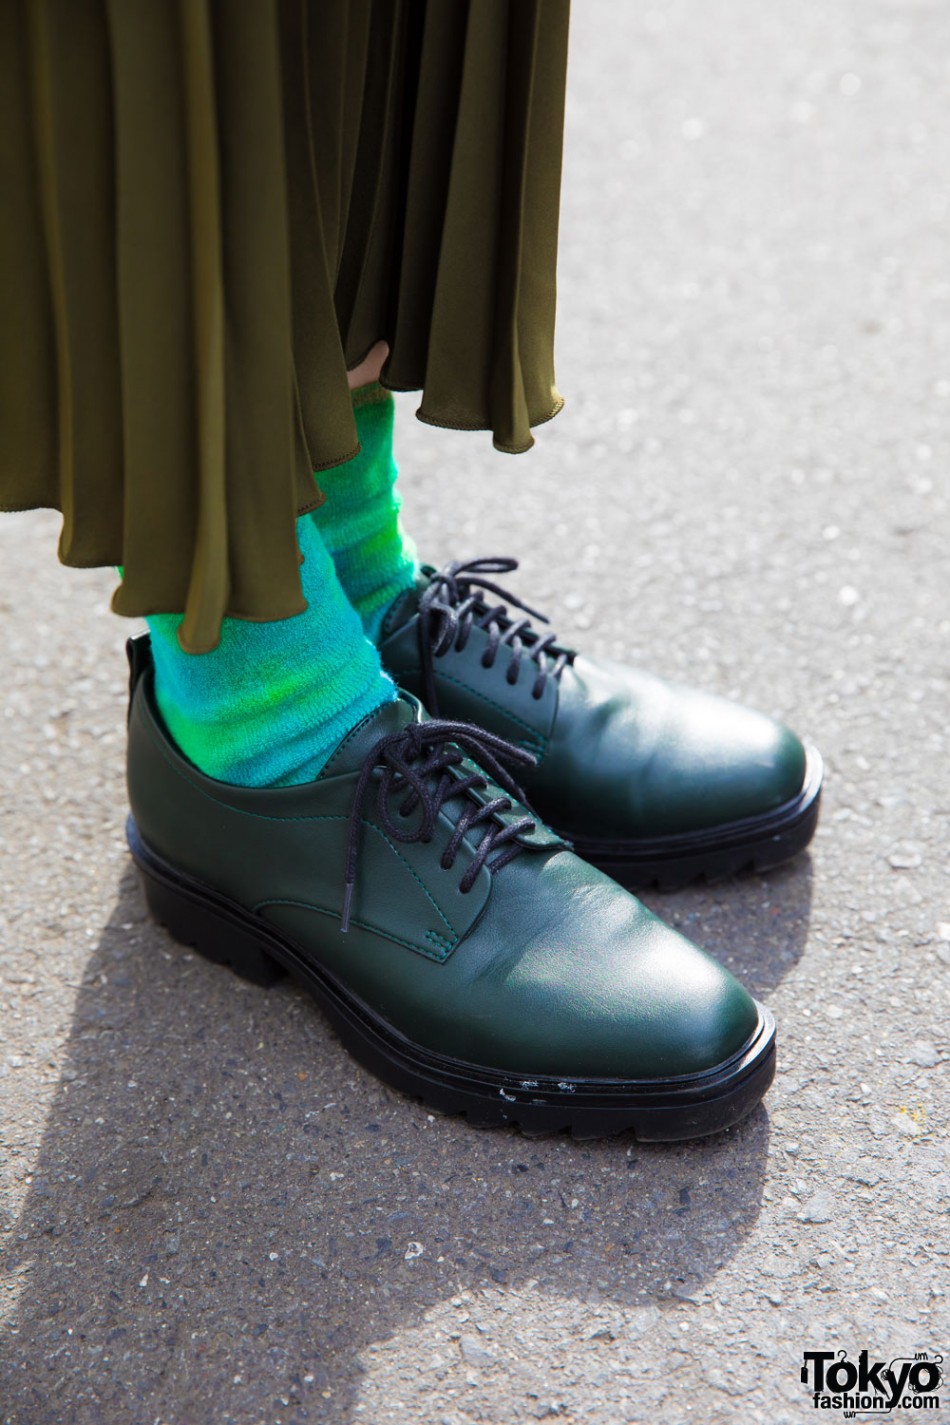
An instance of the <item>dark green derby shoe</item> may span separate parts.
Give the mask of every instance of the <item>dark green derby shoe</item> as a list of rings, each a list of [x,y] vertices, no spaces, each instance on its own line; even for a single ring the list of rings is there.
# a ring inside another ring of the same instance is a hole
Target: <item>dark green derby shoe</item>
[[[583,656],[559,644],[552,632],[539,632],[523,614],[547,620],[493,583],[493,577],[518,567],[514,559],[483,559],[422,570],[414,588],[395,602],[384,623],[380,651],[385,667],[400,685],[422,699],[430,714],[474,723],[533,752],[538,763],[521,782],[534,809],[584,857],[628,887],[676,888],[700,877],[717,880],[745,869],[768,870],[792,858],[810,842],[818,819],[822,771],[820,755],[776,721],[718,697],[679,686],[605,659]]]
[[[558,837],[528,816],[503,764],[526,756],[476,728],[431,720],[407,693],[363,721],[346,737],[315,782],[277,789],[246,789],[208,779],[180,754],[164,728],[155,704],[147,638],[130,644],[133,678],[129,728],[129,840],[152,910],[176,938],[260,984],[289,971],[313,992],[346,1046],[379,1077],[441,1110],[466,1113],[477,1124],[516,1123],[530,1133],[569,1129],[582,1138],[633,1129],[642,1139],[677,1139],[715,1131],[737,1121],[760,1100],[774,1073],[774,1024],[725,968],[664,925],[616,883],[574,855]]]

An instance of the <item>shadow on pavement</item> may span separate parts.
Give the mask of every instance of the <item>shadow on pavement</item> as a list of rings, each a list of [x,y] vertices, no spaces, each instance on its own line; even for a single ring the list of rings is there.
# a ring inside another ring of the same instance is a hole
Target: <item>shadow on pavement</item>
[[[266,993],[182,950],[148,921],[137,881],[129,869],[79,990],[66,1063],[7,1264],[23,1284],[2,1353],[1,1418],[25,1425],[96,1421],[151,1425],[155,1422],[349,1421],[358,1395],[364,1347],[410,1325],[461,1288],[532,1283],[563,1298],[661,1308],[697,1290],[733,1255],[756,1223],[763,1189],[769,1125],[762,1107],[736,1130],[699,1142],[654,1148],[625,1138],[590,1144],[474,1129],[455,1119],[435,1119],[355,1067],[307,996],[285,982]],[[743,971],[755,989],[768,989],[801,952],[811,886],[801,870],[768,882],[772,903],[799,907],[752,931]],[[670,919],[687,920],[712,892],[655,902]],[[746,926],[742,895],[762,898],[764,882],[749,881],[727,918]],[[707,948],[727,927],[713,916]]]
[[[655,913],[729,967],[755,996],[766,999],[802,956],[807,942],[813,887],[812,853],[806,852],[791,863],[763,876],[744,875],[713,886],[697,885],[671,894],[649,893],[641,897]]]

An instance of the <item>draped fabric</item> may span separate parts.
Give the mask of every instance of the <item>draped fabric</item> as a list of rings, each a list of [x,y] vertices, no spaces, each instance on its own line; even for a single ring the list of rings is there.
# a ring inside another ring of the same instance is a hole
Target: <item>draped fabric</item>
[[[0,0],[0,509],[53,507],[64,514],[59,556],[67,565],[123,565],[114,606],[119,613],[185,612],[181,643],[192,652],[214,647],[224,615],[269,621],[303,609],[294,521],[321,502],[318,471],[351,459],[359,448],[346,376],[381,338],[392,348],[382,379],[393,390],[421,390],[420,420],[445,427],[491,430],[496,447],[514,453],[532,445],[531,428],[560,410],[553,369],[556,252],[569,0]]]

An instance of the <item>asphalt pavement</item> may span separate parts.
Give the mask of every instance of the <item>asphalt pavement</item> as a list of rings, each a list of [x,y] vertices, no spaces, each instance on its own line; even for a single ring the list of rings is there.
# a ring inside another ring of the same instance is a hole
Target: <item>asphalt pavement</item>
[[[950,9],[944,0],[577,0],[573,16],[557,355],[566,408],[525,457],[496,455],[487,436],[436,431],[413,421],[414,397],[398,398],[405,515],[427,560],[510,552],[524,561],[511,587],[549,610],[563,638],[777,713],[821,748],[828,767],[822,824],[809,856],[770,876],[647,898],[652,907],[737,971],[779,1021],[780,1071],[765,1104],[736,1130],[681,1146],[527,1138],[432,1116],[356,1068],[300,989],[260,990],[180,949],[150,922],[124,845],[124,624],[106,610],[113,576],[56,564],[57,516],[42,512],[0,518],[0,880],[0,1419],[10,1425],[520,1424],[533,1420],[800,1424],[821,1415],[800,1375],[806,1350],[886,1361],[950,1353],[950,877],[950,575],[950,65]],[[887,1417],[900,1423],[950,1414],[947,1384],[940,1413],[901,1405]]]

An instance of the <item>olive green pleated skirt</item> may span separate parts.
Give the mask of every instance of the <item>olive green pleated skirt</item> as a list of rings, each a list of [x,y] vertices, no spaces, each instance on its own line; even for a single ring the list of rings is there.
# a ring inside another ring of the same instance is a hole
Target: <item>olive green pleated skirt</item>
[[[561,408],[553,371],[556,254],[569,0],[23,0],[0,0],[0,509],[51,507],[63,511],[60,559],[75,566],[123,565],[124,577],[113,604],[120,613],[184,612],[183,643],[194,652],[215,646],[222,618],[279,619],[302,610],[295,528],[297,515],[320,504],[319,470],[351,458],[359,448],[346,376],[381,338],[392,348],[382,381],[394,390],[421,390],[420,419],[459,430],[491,430],[496,447],[516,453],[532,445],[531,429]]]

